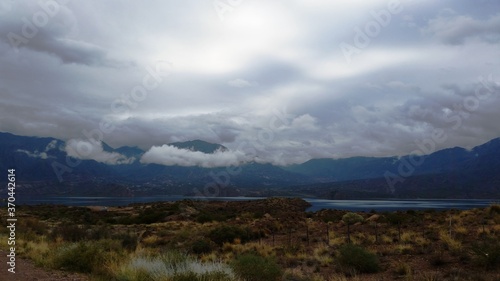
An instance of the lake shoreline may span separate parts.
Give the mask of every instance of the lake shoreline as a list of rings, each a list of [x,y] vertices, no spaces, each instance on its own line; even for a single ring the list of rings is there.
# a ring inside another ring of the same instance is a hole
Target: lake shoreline
[[[312,205],[306,211],[313,212],[323,209],[330,209],[354,211],[373,211],[423,210],[430,209],[440,210],[457,209],[469,209],[486,207],[500,201],[500,199],[388,199],[384,198],[378,199],[364,199],[356,200],[350,199],[338,200],[298,197],[282,197],[285,198],[301,198]],[[75,197],[58,196],[42,197],[22,197],[17,199],[17,205],[55,205],[78,206],[127,206],[133,204],[146,204],[156,202],[172,202],[186,200],[191,200],[203,202],[210,201],[244,201],[265,200],[267,197],[203,197],[181,196],[169,196],[115,197],[87,197],[83,196]]]

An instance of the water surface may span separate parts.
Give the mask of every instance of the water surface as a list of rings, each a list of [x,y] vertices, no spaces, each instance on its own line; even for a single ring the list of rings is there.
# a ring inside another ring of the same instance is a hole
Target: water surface
[[[324,199],[302,198],[313,205],[306,210],[312,212],[324,209],[333,209],[355,211],[369,211],[373,210],[380,211],[409,210],[416,210],[435,209],[439,210],[454,209],[468,209],[484,207],[500,201],[497,199],[415,199],[402,200],[398,199],[389,200],[385,199],[377,200],[328,200]],[[145,203],[163,201],[176,201],[188,199],[193,200],[216,201],[242,201],[264,199],[260,197],[197,197],[175,196],[166,196],[119,197],[36,197],[22,198],[15,201],[16,205],[23,204],[31,205],[48,204],[55,204],[73,206],[124,206],[136,203]],[[4,201],[1,205],[5,205]]]

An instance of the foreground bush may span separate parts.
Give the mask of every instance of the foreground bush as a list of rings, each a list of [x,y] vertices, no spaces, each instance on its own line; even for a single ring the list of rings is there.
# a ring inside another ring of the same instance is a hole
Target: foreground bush
[[[261,281],[265,280],[268,281],[279,280],[283,274],[281,269],[274,259],[269,257],[264,257],[254,254],[249,253],[240,256],[235,259],[231,265],[237,275],[244,280],[249,281]]]
[[[237,237],[242,242],[246,242],[252,239],[252,234],[250,230],[242,228],[237,226],[226,225],[222,225],[217,227],[210,232],[208,236],[213,242],[220,246],[221,246],[226,242],[232,243]]]
[[[105,260],[105,252],[102,243],[89,243],[81,242],[77,243],[67,244],[57,249],[52,258],[52,266],[55,268],[84,273],[90,273],[101,267]]]
[[[64,241],[71,242],[76,242],[84,240],[87,238],[85,229],[77,225],[65,224],[57,226],[53,229],[50,235],[50,236],[54,242],[58,237],[63,239]]]
[[[348,270],[354,270],[361,273],[374,273],[380,271],[379,261],[376,255],[367,251],[363,248],[359,246],[351,244],[346,244],[341,246],[339,250],[339,255],[338,259],[341,266]]]
[[[114,274],[117,280],[124,281],[142,281],[146,280],[151,281],[161,280],[178,281],[232,281],[236,279],[230,267],[222,263],[214,262],[202,263],[183,254],[176,252],[168,252],[161,255],[150,256],[142,254],[132,258],[126,263],[120,266]]]
[[[201,239],[194,242],[191,248],[192,252],[199,255],[200,254],[204,254],[212,252],[215,248],[215,246],[213,242],[209,240],[203,239]]]
[[[488,208],[488,212],[490,215],[499,214],[500,214],[500,204],[493,204]]]
[[[472,245],[472,250],[475,255],[475,262],[480,266],[484,267],[488,269],[492,269],[500,266],[500,241],[491,238],[484,241],[477,242]]]

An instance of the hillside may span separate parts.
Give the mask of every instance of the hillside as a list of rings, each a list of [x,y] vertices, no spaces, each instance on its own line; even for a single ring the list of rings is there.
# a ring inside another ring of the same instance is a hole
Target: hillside
[[[3,170],[15,168],[19,186],[25,195],[122,196],[164,194],[195,195],[200,193],[212,196],[266,196],[293,195],[334,199],[363,198],[500,198],[500,139],[495,139],[469,150],[457,147],[442,150],[419,158],[410,155],[401,157],[356,157],[341,159],[312,159],[302,164],[283,166],[252,162],[244,163],[236,169],[170,165],[144,164],[140,160],[145,151],[137,147],[123,147],[113,148],[103,142],[103,150],[110,155],[117,155],[130,160],[126,163],[108,164],[94,160],[81,160],[68,156],[65,142],[59,139],[18,136],[7,133],[0,133],[0,166]],[[207,155],[220,151],[229,151],[223,146],[198,140],[169,144],[185,151],[197,151]],[[207,192],[207,187],[218,189]]]
[[[70,277],[94,280],[211,280],[228,281],[243,280],[299,280],[306,281],[413,280],[417,281],[436,280],[495,281],[500,277],[500,205],[477,209],[436,211],[432,210],[385,212],[350,212],[342,210],[320,210],[316,212],[305,212],[309,204],[300,198],[268,198],[263,200],[252,200],[235,202],[186,200],[174,202],[159,202],[106,208],[100,206],[76,207],[51,205],[23,206],[17,214],[23,218],[16,225],[21,234],[16,242],[22,246],[17,248],[16,257],[22,266],[25,259],[30,259],[45,270],[53,269],[64,270]],[[0,229],[0,238],[7,242],[8,229]],[[6,225],[7,209],[1,208],[0,214]],[[59,277],[61,272],[54,272],[54,280],[68,280]],[[8,251],[6,244],[1,244],[0,252]],[[19,276],[31,276],[23,271]],[[84,274],[75,277],[75,271]]]

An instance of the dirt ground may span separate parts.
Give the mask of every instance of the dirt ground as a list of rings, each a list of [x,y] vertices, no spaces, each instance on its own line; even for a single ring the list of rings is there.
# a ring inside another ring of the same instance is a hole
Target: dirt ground
[[[0,251],[0,271],[0,281],[88,281],[89,279],[86,275],[76,274],[59,271],[43,269],[35,266],[32,261],[16,257],[16,263],[15,274],[8,271],[9,266],[7,264],[7,255],[8,253],[4,251]]]

